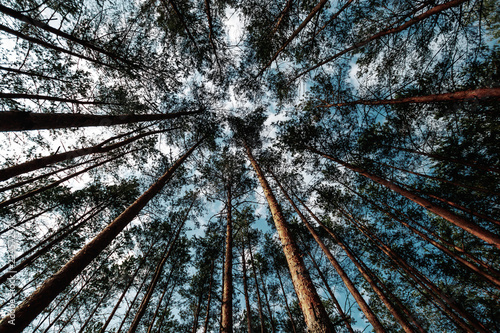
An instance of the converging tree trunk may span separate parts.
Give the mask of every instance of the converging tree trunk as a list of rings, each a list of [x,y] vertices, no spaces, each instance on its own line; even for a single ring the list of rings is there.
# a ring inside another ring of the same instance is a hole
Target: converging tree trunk
[[[140,197],[102,231],[91,241],[84,246],[77,254],[56,273],[42,284],[36,291],[13,310],[16,319],[14,325],[9,324],[10,316],[8,315],[0,321],[0,333],[11,333],[20,332],[31,323],[32,320],[50,304],[52,300],[70,284],[73,279],[81,273],[116,237],[139,213],[142,209],[164,186],[172,177],[175,171],[192,153],[201,143],[203,139],[198,142],[174,163],[170,169]]]
[[[226,230],[224,274],[224,279],[222,301],[221,326],[221,333],[233,333],[232,314],[232,291],[233,287],[232,272],[232,263],[233,259],[232,248],[233,241],[232,237],[232,214],[231,216],[232,207],[231,186],[232,188],[231,180],[229,180],[226,189],[227,193],[226,212],[227,223]]]
[[[244,146],[249,159],[256,173],[264,192],[277,229],[292,278],[292,281],[299,300],[299,304],[304,315],[306,324],[311,331],[321,333],[333,333],[334,330],[330,321],[327,313],[316,290],[302,259],[300,250],[294,241],[280,207],[260,167],[254,157],[249,146],[244,141]]]

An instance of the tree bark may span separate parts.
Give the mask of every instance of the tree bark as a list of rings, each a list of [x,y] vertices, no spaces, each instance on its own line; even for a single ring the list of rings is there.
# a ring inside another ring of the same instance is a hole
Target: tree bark
[[[172,266],[163,291],[160,297],[152,319],[148,327],[147,333],[151,333],[154,325],[155,320],[158,314],[163,299],[167,292],[170,285],[170,281],[176,268],[174,263]]]
[[[320,11],[323,7],[328,1],[329,0],[320,0],[319,2],[312,10],[306,18],[292,34],[287,40],[273,56],[270,60],[259,72],[256,77],[260,77],[264,72],[272,63],[278,56],[288,45],[303,29],[305,27],[318,11]]]
[[[388,246],[384,242],[365,227],[350,214],[340,207],[339,211],[349,220],[385,254],[401,268],[416,282],[428,292],[428,293],[447,315],[449,315],[459,326],[467,331],[470,331],[470,327],[462,318],[466,319],[473,328],[478,332],[486,333],[491,332],[483,326],[484,325],[474,318],[464,310],[449,297],[442,292],[435,284],[409,264],[398,254]],[[452,311],[456,311],[460,316],[459,316]]]
[[[242,242],[241,261],[242,259],[242,274],[244,293],[246,309],[247,328],[247,332],[249,333],[253,333],[252,327],[251,324],[252,323],[251,316],[251,309],[250,305],[248,289],[247,276],[246,260],[244,251],[245,247],[244,246],[244,242]]]
[[[260,167],[253,156],[250,147],[244,142],[244,146],[249,159],[256,173],[264,192],[277,229],[292,278],[292,281],[299,300],[299,304],[304,315],[307,327],[314,332],[321,333],[334,332],[334,330],[327,313],[315,288],[307,270],[301,257],[300,249],[294,241],[280,207]]]
[[[163,114],[136,114],[108,115],[77,114],[67,113],[39,113],[19,111],[8,111],[0,112],[0,131],[23,131],[30,130],[53,129],[81,127],[109,126],[123,124],[128,124],[140,122],[174,119],[180,117],[202,113],[200,109],[199,111],[186,111]]]
[[[497,235],[459,216],[454,213],[427,200],[389,181],[368,172],[358,167],[321,152],[314,148],[308,147],[309,150],[326,158],[331,160],[380,184],[418,204],[429,211],[438,215],[455,225],[490,244],[494,245],[496,248],[500,249],[500,237]]]
[[[227,219],[225,249],[224,275],[224,279],[222,301],[221,324],[221,333],[233,333],[232,307],[232,294],[233,290],[232,271],[232,263],[233,259],[232,246],[233,241],[232,237],[232,214],[231,216],[232,206],[231,187],[232,185],[230,180],[227,185],[227,192],[226,215]]]
[[[135,218],[146,204],[160,191],[173,175],[175,171],[201,143],[203,139],[198,142],[173,164],[169,170],[141,196],[91,241],[87,244],[67,263],[56,273],[42,284],[36,291],[13,310],[15,317],[15,325],[10,325],[10,315],[8,315],[0,321],[0,333],[11,333],[20,332],[31,323],[31,321],[49,305],[53,299],[69,285],[73,280],[77,276],[106,248],[127,225]]]
[[[109,141],[115,138],[111,138],[97,145],[86,148],[82,148],[63,153],[59,153],[43,157],[5,168],[0,170],[0,181],[1,181],[29,172],[41,169],[51,164],[68,160],[75,158],[98,153],[100,154],[108,152],[126,145],[147,136],[163,132],[163,130],[161,130],[143,133],[119,142],[109,145],[103,147],[104,144]]]
[[[408,97],[395,99],[377,100],[362,100],[340,103],[335,103],[318,106],[322,108],[347,106],[358,105],[390,105],[412,103],[425,103],[448,102],[468,100],[481,100],[485,99],[500,100],[500,87],[495,87],[493,88],[486,88],[474,89],[449,93],[435,94],[423,96]]]
[[[340,264],[335,258],[306,218],[300,211],[288,194],[274,175],[271,173],[274,179],[280,188],[286,198],[290,203],[314,239],[330,262],[335,269],[363,312],[375,331],[376,332],[381,333],[385,332],[385,330],[376,316],[373,312],[349,277]]]
[[[278,267],[277,269],[276,267],[276,271],[283,296],[284,297],[285,305],[290,321],[292,325],[293,333],[297,333],[295,324],[291,311],[289,307],[287,298],[279,271]]]
[[[0,99],[22,99],[41,100],[45,100],[59,102],[69,103],[83,105],[108,105],[123,106],[123,104],[117,103],[108,102],[100,101],[93,101],[74,99],[59,97],[43,95],[22,93],[6,93],[0,92]]]
[[[267,310],[268,310],[271,327],[273,333],[277,332],[276,331],[276,327],[275,326],[273,317],[272,312],[270,307],[270,303],[268,298],[267,289],[263,278],[262,273],[259,267],[257,267],[257,269],[259,273],[260,278],[266,303]]]
[[[263,314],[262,301],[260,295],[260,291],[258,286],[257,275],[255,267],[255,263],[253,257],[250,240],[248,233],[247,234],[247,238],[250,257],[254,279],[256,291],[257,300],[259,317],[260,321],[260,329],[261,333],[265,333],[264,315]]]
[[[211,299],[212,291],[213,277],[214,271],[215,259],[212,259],[211,268],[210,280],[208,293],[207,304],[205,319],[203,329],[203,333],[206,333],[208,329],[209,320],[210,308]]]
[[[162,259],[158,264],[155,270],[155,273],[146,293],[137,311],[133,321],[127,333],[134,333],[137,329],[139,323],[147,309],[155,288],[162,274],[163,268],[171,254],[173,249],[174,249],[177,241],[186,222],[188,220],[189,214],[197,198],[195,197],[186,212],[178,226],[176,233],[174,237],[171,241],[171,243]]]
[[[351,51],[359,48],[369,43],[374,40],[378,39],[384,36],[400,32],[404,30],[433,15],[438,14],[447,9],[458,6],[465,2],[465,0],[454,0],[438,5],[415,17],[407,21],[403,24],[397,27],[384,30],[366,39],[355,44],[307,69],[307,70],[301,72],[292,79],[291,82],[295,81],[296,79],[313,70],[322,66],[327,63],[332,61]]]

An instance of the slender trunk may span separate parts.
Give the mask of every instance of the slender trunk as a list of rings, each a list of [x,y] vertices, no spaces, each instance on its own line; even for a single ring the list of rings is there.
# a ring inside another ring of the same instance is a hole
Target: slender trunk
[[[209,40],[217,62],[219,69],[221,69],[221,67],[219,59],[217,55],[216,45],[215,45],[213,37],[213,26],[211,13],[210,4],[210,0],[204,0],[205,6],[205,11],[207,15],[208,24],[209,28]]]
[[[33,94],[21,93],[4,93],[0,92],[0,99],[21,99],[40,100],[44,100],[69,103],[83,105],[110,105],[123,106],[123,104],[117,103],[108,102],[100,101],[89,101],[76,99],[72,99],[60,97]]]
[[[477,161],[466,161],[462,159],[458,159],[440,155],[440,154],[422,152],[417,150],[400,147],[388,145],[383,146],[393,149],[407,152],[424,156],[429,157],[436,160],[445,161],[453,163],[471,167],[481,170],[493,172],[500,173],[500,168],[496,168],[491,166],[487,166],[477,163]]]
[[[100,329],[99,333],[104,333],[107,327],[110,323],[125,296],[129,289],[132,285],[135,278],[138,274],[140,270],[143,266],[148,256],[152,253],[156,240],[151,243],[151,244],[148,250],[143,256],[136,269],[130,278],[122,293],[119,298],[104,324]]]
[[[373,312],[345,271],[340,264],[335,258],[306,218],[301,212],[290,197],[276,177],[272,174],[274,179],[280,188],[286,198],[290,203],[312,236],[341,278],[347,288],[356,301],[375,331],[376,332],[381,333],[385,332],[385,330],[374,313]],[[396,317],[399,321],[401,318]]]
[[[422,190],[418,189],[415,187],[406,184],[402,184],[396,181],[393,181],[397,184],[403,187],[405,187],[417,193],[420,193],[431,198],[442,202],[448,205],[464,212],[480,218],[500,226],[500,221],[492,218],[484,214],[465,207],[447,199],[439,197]]]
[[[389,105],[411,103],[424,103],[447,102],[470,100],[492,99],[496,100],[500,99],[500,88],[496,87],[497,88],[486,88],[474,89],[463,91],[459,91],[451,93],[435,94],[422,96],[408,97],[395,99],[379,100],[360,100],[348,102],[327,104],[318,106],[322,108],[335,107],[358,105]]]
[[[83,333],[86,327],[89,323],[91,319],[97,311],[102,303],[107,297],[112,290],[112,287],[109,287],[106,291],[102,296],[92,311],[88,316],[86,320],[82,326],[81,327],[78,333]]]
[[[145,285],[147,280],[148,280],[148,274],[149,272],[148,271],[144,273],[144,278],[136,293],[125,314],[117,331],[115,332],[121,332],[122,328],[124,325],[135,303],[139,297],[140,293],[142,289]]]
[[[176,268],[177,268],[174,263],[172,266],[166,282],[165,285],[164,289],[160,297],[152,319],[148,327],[147,333],[151,333],[154,325],[155,320],[158,314],[163,299],[168,290],[168,288],[170,285],[170,281]]]
[[[54,50],[60,53],[67,54],[79,58],[116,70],[117,68],[113,66],[87,56],[76,53],[55,45],[49,43],[40,39],[29,36],[22,33],[18,31],[12,29],[4,25],[0,24],[0,30],[32,43],[40,45],[46,48]]]
[[[260,321],[260,327],[261,333],[264,333],[265,331],[264,318],[263,314],[262,303],[260,295],[260,291],[258,287],[257,275],[256,273],[255,264],[252,251],[249,237],[247,237],[249,251],[251,264],[255,283],[257,300],[259,317]]]
[[[403,24],[397,27],[384,30],[364,40],[357,43],[330,57],[303,71],[294,77],[291,81],[293,82],[298,78],[309,72],[326,64],[336,59],[349,52],[359,48],[371,42],[384,36],[397,33],[407,29],[412,26],[433,15],[438,14],[447,9],[458,6],[465,2],[465,0],[453,0],[448,2],[438,5],[415,17],[407,21]]]
[[[162,274],[163,268],[171,254],[173,249],[174,249],[177,241],[186,222],[188,220],[189,214],[196,200],[196,196],[191,203],[185,214],[180,222],[175,235],[171,242],[171,243],[162,259],[158,264],[155,270],[155,273],[153,278],[144,297],[143,298],[139,308],[137,311],[133,321],[127,333],[131,333],[135,332],[143,316],[147,309],[155,288]]]
[[[128,124],[140,122],[174,119],[179,117],[198,114],[203,111],[187,111],[162,114],[141,114],[103,115],[82,114],[62,113],[39,113],[19,111],[6,111],[0,113],[0,131],[23,131],[30,130],[53,129],[81,127],[109,126],[123,124]]]
[[[0,181],[8,179],[25,173],[41,169],[51,164],[68,160],[75,158],[97,153],[102,154],[126,145],[144,137],[163,132],[163,130],[158,130],[140,134],[119,142],[112,144],[103,147],[104,142],[91,147],[78,149],[63,153],[58,153],[22,163],[6,168],[0,170]],[[109,139],[105,141],[112,140]]]
[[[449,210],[435,204],[387,180],[372,174],[360,168],[321,152],[314,148],[308,147],[309,150],[335,162],[376,182],[388,188],[425,208],[429,211],[445,219],[455,225],[465,230],[488,243],[493,245],[500,250],[500,237],[497,235],[457,215]]]
[[[210,280],[208,294],[207,305],[205,319],[203,329],[203,333],[206,333],[208,329],[209,320],[210,308],[212,291],[213,277],[214,271],[215,259],[212,259],[211,266]]]
[[[133,151],[129,151],[97,163],[88,167],[84,169],[62,178],[50,184],[30,191],[18,196],[8,199],[4,201],[0,202],[0,209],[7,206],[18,202],[34,196],[57,186],[71,179],[80,175],[109,162],[116,160]]]
[[[0,333],[7,332],[11,333],[20,332],[31,323],[33,319],[47,307],[53,299],[69,285],[115,238],[139,213],[142,209],[164,186],[170,179],[175,171],[199,145],[203,139],[197,143],[175,162],[169,170],[140,197],[112,222],[91,241],[84,246],[77,254],[56,273],[48,279],[30,296],[14,309],[15,321],[15,325],[10,325],[10,315],[5,316],[0,323]]]
[[[0,309],[1,309],[15,299],[23,292],[26,290],[26,289],[30,284],[48,271],[48,269],[45,269],[41,272],[36,273],[33,278],[26,283],[20,288],[18,289],[16,293],[9,298],[5,300],[1,305],[0,303]]]
[[[303,44],[308,44],[308,43],[313,41],[316,36],[328,26],[326,25],[328,25],[338,18],[338,16],[355,0],[348,0],[337,12],[333,14],[327,22],[319,29],[314,33],[312,38],[305,43]]]
[[[158,324],[158,328],[156,331],[156,332],[163,333],[163,331],[161,329],[164,320],[169,310],[170,303],[174,294],[176,287],[176,285],[175,284],[172,288],[168,298],[162,315]]]
[[[288,303],[286,294],[278,268],[276,268],[276,271],[281,289],[283,295],[288,316],[292,325],[293,333],[297,333],[295,323],[290,309]],[[353,333],[355,332],[350,332]]]
[[[275,223],[292,278],[292,281],[299,300],[299,304],[304,315],[307,327],[314,332],[321,333],[334,332],[334,330],[327,313],[316,290],[302,259],[300,250],[294,240],[278,203],[267,180],[252,154],[249,146],[244,141],[244,146],[249,159],[256,173],[264,192]]]
[[[420,173],[391,165],[377,161],[376,163],[378,163],[384,166],[397,170],[415,175],[419,177],[435,180],[444,183],[452,185],[456,187],[469,189],[474,191],[481,192],[492,195],[496,196],[500,196],[500,193],[489,190],[485,188],[464,184],[454,181],[452,181],[438,177]],[[499,90],[500,92],[500,87]]]
[[[317,271],[319,276],[323,283],[330,297],[334,303],[336,308],[346,327],[350,333],[355,333],[350,323],[350,320],[345,313],[330,287],[326,278],[320,269],[320,268],[316,261],[312,255],[308,250],[307,253],[313,264],[313,265]]]
[[[4,283],[10,278],[32,264],[35,260],[48,252],[52,247],[77,230],[98,214],[104,210],[104,207],[99,207],[94,209],[94,212],[88,212],[90,215],[79,222],[72,225],[68,225],[62,228],[63,233],[51,240],[50,239],[59,233],[55,233],[29,250],[24,253],[20,256],[16,258],[15,262],[19,262],[16,266],[9,269],[10,270],[0,277],[0,284]],[[20,262],[18,261],[39,247],[42,247],[27,258]],[[8,264],[1,268],[3,272],[3,270],[9,268],[9,264]],[[46,241],[50,241],[47,244],[43,245]],[[68,229],[65,231],[63,230]]]
[[[201,307],[201,303],[203,298],[203,293],[201,289],[200,292],[197,302],[196,307],[194,312],[192,329],[192,333],[196,333],[198,328],[199,316],[200,311]]]
[[[272,32],[271,31],[271,35],[274,35],[279,28],[280,25],[284,18],[287,14],[290,9],[293,2],[293,0],[288,0],[285,6],[285,7],[281,12],[279,16],[276,24]]]
[[[259,273],[260,278],[263,291],[266,303],[266,305],[269,315],[271,326],[272,332],[274,333],[277,331],[276,330],[272,313],[270,306],[270,303],[268,297],[266,285],[263,278],[262,273],[259,267],[257,269]]]
[[[0,66],[0,70],[11,72],[12,72],[25,75],[32,76],[40,77],[49,80],[53,80],[62,82],[66,83],[70,83],[72,81],[66,80],[65,80],[50,76],[48,76],[41,74],[33,72],[25,71],[19,69]]]
[[[233,256],[232,251],[232,217],[231,213],[232,209],[231,182],[230,180],[227,185],[227,202],[226,206],[227,214],[226,241],[224,269],[224,277],[222,301],[221,326],[221,333],[233,333],[232,308],[232,267]]]
[[[397,216],[381,207],[371,200],[355,191],[350,189],[355,193],[378,210],[404,226],[420,237],[428,242],[459,263],[472,272],[479,275],[484,279],[492,284],[500,290],[500,279],[497,278],[481,270],[476,266],[470,262],[458,256],[442,244],[432,239],[424,233],[413,227],[406,221],[397,217]],[[425,228],[424,229],[437,238],[441,241],[444,241],[446,245],[459,250],[464,254],[468,255],[467,257],[473,260],[477,263],[486,268],[488,268],[500,276],[500,272],[496,271],[488,265],[464,252],[463,249],[457,247],[445,241],[434,233]],[[411,220],[415,223],[421,227],[421,225]]]
[[[485,328],[483,324],[471,316],[450,298],[446,295],[433,283],[426,277],[413,267],[406,262],[402,257],[384,243],[384,242],[365,227],[350,214],[339,207],[339,211],[349,220],[385,254],[401,268],[416,282],[429,293],[429,294],[445,313],[451,317],[458,325],[467,331],[470,331],[470,327],[464,321],[462,318],[466,319],[477,332],[487,333],[489,330]],[[452,311],[456,311],[460,316],[459,316]]]
[[[193,45],[199,54],[201,52],[200,51],[196,42],[196,41],[190,31],[184,17],[173,0],[163,0],[162,1],[165,7],[165,9],[167,9],[169,3],[172,8],[177,16],[186,33],[193,44]],[[167,5],[167,1],[168,1],[168,4]]]
[[[299,26],[292,34],[283,44],[280,48],[273,56],[270,60],[260,71],[257,75],[257,77],[260,77],[268,67],[270,67],[272,63],[278,56],[288,45],[303,29],[305,27],[318,11],[320,11],[323,7],[328,1],[329,0],[320,0],[319,2],[312,10],[309,14]]]
[[[106,55],[114,60],[118,60],[127,64],[134,67],[138,67],[137,65],[124,58],[120,57],[113,53],[105,50],[91,43],[52,27],[45,23],[27,16],[22,13],[15,10],[7,7],[0,4],[0,12],[8,15],[16,19],[32,25],[61,37],[65,38],[73,42],[81,45],[87,48],[98,52]]]
[[[62,205],[61,203],[54,205],[44,210],[39,213],[35,214],[30,217],[19,222],[4,229],[0,231],[0,235],[11,230],[15,229],[20,226],[32,220],[37,218],[46,213]]]
[[[251,324],[252,323],[251,316],[251,309],[250,305],[248,289],[247,276],[247,272],[245,255],[245,251],[244,242],[242,242],[242,246],[243,246],[241,254],[242,266],[242,273],[243,283],[245,302],[246,308],[247,330],[248,333],[253,333],[252,327]]]

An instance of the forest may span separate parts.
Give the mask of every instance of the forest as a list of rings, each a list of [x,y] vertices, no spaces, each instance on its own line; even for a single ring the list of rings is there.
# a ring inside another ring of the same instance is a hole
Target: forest
[[[500,2],[493,0],[1,0],[0,5],[0,333],[31,332],[118,332],[263,333],[500,332]]]

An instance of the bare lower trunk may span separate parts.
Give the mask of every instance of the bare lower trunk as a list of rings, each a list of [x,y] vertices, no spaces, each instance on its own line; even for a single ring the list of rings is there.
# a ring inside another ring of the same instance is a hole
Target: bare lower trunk
[[[279,271],[278,267],[277,269],[276,267],[276,271],[278,278],[281,290],[284,298],[286,310],[290,320],[292,327],[294,333],[297,333],[295,323],[293,319],[293,317],[289,307],[287,298]]]
[[[213,280],[214,269],[215,263],[214,264],[215,259],[212,259],[211,267],[210,280],[208,294],[207,305],[205,319],[203,329],[203,333],[206,333],[208,329],[209,320],[210,308],[212,292],[212,288]]]
[[[232,262],[233,258],[232,249],[232,245],[233,241],[232,236],[232,217],[231,213],[232,207],[231,187],[232,185],[230,181],[227,185],[227,192],[226,215],[227,219],[225,252],[224,273],[224,279],[222,300],[221,323],[221,333],[233,333],[232,307],[232,291],[233,287],[232,274]]]
[[[249,159],[257,175],[269,205],[288,265],[291,275],[293,284],[299,300],[299,304],[304,315],[306,324],[311,331],[319,333],[326,333],[334,332],[334,330],[327,313],[316,290],[302,259],[300,250],[295,242],[289,229],[280,207],[260,167],[257,163],[253,156],[249,146],[244,142],[245,148]]]
[[[242,244],[243,248],[241,253],[242,267],[242,274],[244,293],[246,310],[247,328],[247,332],[249,333],[253,333],[252,327],[251,324],[251,309],[249,299],[247,276],[246,261],[244,253],[244,241]]]

